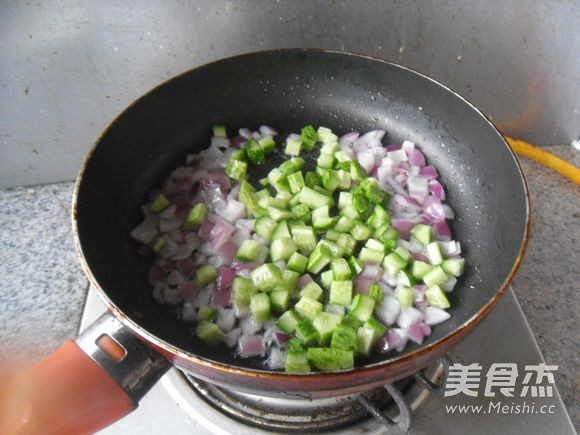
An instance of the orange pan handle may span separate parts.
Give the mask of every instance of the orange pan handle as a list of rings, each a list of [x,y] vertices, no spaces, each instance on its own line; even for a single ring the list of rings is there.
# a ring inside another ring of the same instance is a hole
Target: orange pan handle
[[[0,434],[8,435],[49,434],[88,434],[96,432],[123,417],[136,408],[139,400],[152,385],[163,375],[170,365],[166,360],[136,338],[110,314],[105,314],[77,339],[76,343],[72,341],[67,342],[59,349],[39,364],[0,383]]]

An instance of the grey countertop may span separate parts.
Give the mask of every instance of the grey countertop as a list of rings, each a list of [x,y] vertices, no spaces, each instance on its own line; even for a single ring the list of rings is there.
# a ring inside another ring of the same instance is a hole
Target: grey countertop
[[[55,349],[65,340],[74,337],[78,329],[88,284],[76,259],[70,227],[70,206],[73,187],[72,182],[0,191],[0,367],[21,367],[35,362]],[[522,164],[528,180],[532,199],[532,236],[527,255],[513,285],[518,298],[547,362],[559,365],[556,382],[576,428],[580,424],[579,397],[580,382],[578,376],[580,347],[578,333],[578,307],[580,303],[580,260],[576,240],[580,235],[580,188],[539,164],[522,158]],[[569,146],[554,146],[547,149],[580,166],[580,153]]]

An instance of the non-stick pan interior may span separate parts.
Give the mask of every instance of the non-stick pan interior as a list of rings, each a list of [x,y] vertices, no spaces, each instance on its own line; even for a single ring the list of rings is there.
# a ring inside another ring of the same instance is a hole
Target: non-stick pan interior
[[[386,145],[408,139],[416,142],[439,172],[447,192],[449,203],[458,215],[451,225],[455,238],[461,242],[468,267],[452,296],[451,320],[437,327],[424,345],[446,336],[463,324],[494,298],[513,268],[525,238],[527,207],[525,187],[515,159],[497,132],[480,114],[457,95],[425,77],[393,64],[344,53],[316,51],[291,50],[256,53],[228,59],[198,68],[170,80],[140,99],[117,118],[99,140],[87,163],[79,185],[76,215],[80,245],[91,272],[112,303],[131,319],[164,341],[201,357],[242,367],[257,367],[254,362],[234,358],[225,348],[213,350],[197,342],[186,327],[175,320],[171,312],[153,301],[147,279],[149,260],[137,255],[137,244],[128,235],[141,220],[140,209],[149,190],[161,183],[172,169],[183,162],[186,154],[199,151],[209,144],[212,123],[225,123],[231,134],[241,127],[256,128],[263,124],[274,126],[283,134],[297,131],[307,123],[330,127],[339,134],[352,130],[363,131],[378,128],[387,130]],[[361,363],[373,363],[388,359],[380,355]],[[419,347],[411,344],[405,352],[412,352]]]

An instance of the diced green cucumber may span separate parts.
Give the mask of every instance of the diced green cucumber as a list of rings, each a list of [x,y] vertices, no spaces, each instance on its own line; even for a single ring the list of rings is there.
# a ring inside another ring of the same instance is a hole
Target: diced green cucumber
[[[295,139],[288,139],[286,145],[284,153],[291,156],[299,156],[302,150],[302,143],[299,137]]]
[[[348,280],[352,278],[352,272],[348,263],[344,258],[338,258],[331,261],[331,268],[334,275],[334,280]]]
[[[348,256],[352,255],[356,247],[357,243],[354,237],[346,233],[341,233],[336,243],[341,249],[344,256]]]
[[[331,129],[326,127],[320,126],[317,130],[318,137],[320,141],[321,141],[326,145],[330,145],[333,147],[328,152],[334,153],[338,148],[338,137],[333,133]]]
[[[209,265],[204,265],[200,267],[195,271],[196,281],[200,287],[204,287],[213,282],[214,282],[217,277],[218,273],[217,269],[213,265],[207,264]]]
[[[202,305],[201,307],[200,305],[197,315],[197,320],[198,322],[207,321],[213,321],[215,318],[217,314],[217,310],[215,307],[211,307],[207,305]]]
[[[246,262],[250,262],[256,260],[262,251],[263,246],[253,239],[249,239],[244,241],[237,251],[236,256],[237,259]]]
[[[458,277],[462,275],[464,271],[465,261],[463,258],[453,258],[451,259],[447,259],[442,262],[441,266],[446,273],[453,276]]]
[[[338,181],[338,189],[346,190],[351,188],[352,179],[349,172],[343,171],[345,170],[340,169],[340,170],[335,171],[336,177]]]
[[[296,325],[295,332],[296,336],[307,346],[313,344],[318,343],[319,339],[318,331],[314,327],[311,321],[306,320],[302,320]]]
[[[285,363],[285,371],[289,373],[307,373],[311,371],[311,369],[308,363],[307,353],[304,349],[303,351],[298,351],[286,352]]]
[[[323,294],[323,290],[315,281],[311,281],[305,286],[301,289],[299,293],[300,297],[306,297],[319,301],[321,298]]]
[[[353,282],[349,280],[335,280],[331,283],[329,299],[329,303],[336,305],[347,307],[351,304],[352,300],[353,286]]]
[[[368,328],[363,325],[357,329],[357,352],[362,355],[368,356],[370,354],[374,344],[375,330]]]
[[[312,320],[322,311],[323,307],[321,303],[311,298],[307,297],[301,297],[299,301],[295,304],[294,308],[297,312],[299,314],[307,319]]]
[[[273,138],[268,136],[261,138],[258,142],[263,151],[267,154],[272,152],[276,149],[276,144]]]
[[[334,275],[332,270],[328,270],[320,274],[320,281],[322,285],[325,289],[329,290],[334,279]]]
[[[330,229],[334,226],[337,219],[333,217],[314,217],[313,215],[312,219],[312,223],[314,228],[319,231],[325,231]]]
[[[354,355],[352,351],[350,351],[334,348],[309,348],[307,351],[308,360],[311,366],[322,371],[333,371],[350,369],[354,367]]]
[[[293,239],[289,238],[281,238],[272,241],[270,248],[270,255],[272,262],[283,261],[289,259],[291,255],[297,251],[297,247]]]
[[[443,255],[441,249],[441,248],[438,242],[433,242],[429,244],[428,244],[426,248],[427,255],[429,258],[431,264],[434,265],[438,265],[442,263],[443,261]]]
[[[351,193],[347,192],[340,192],[338,201],[338,205],[339,209],[342,209],[348,206],[352,206],[353,204],[353,198]]]
[[[398,256],[404,260],[406,264],[413,258],[412,253],[408,250],[400,246],[393,251],[397,254]]]
[[[228,164],[225,171],[228,176],[234,180],[241,181],[245,179],[247,174],[248,167],[247,163],[240,160],[235,160],[231,159]]]
[[[363,270],[363,266],[364,266],[358,259],[353,256],[352,256],[347,259],[353,275],[357,275]]]
[[[291,211],[275,207],[267,207],[266,209],[268,214],[274,221],[278,222],[283,220],[292,219],[295,217],[293,213]]]
[[[288,260],[287,265],[288,269],[294,271],[298,273],[303,273],[306,269],[308,261],[307,257],[295,251]]]
[[[418,260],[414,260],[412,264],[411,269],[411,273],[414,278],[419,280],[423,278],[428,272],[432,270],[433,266],[427,263]]]
[[[328,229],[330,230],[327,230],[324,237],[325,237],[325,239],[335,242],[337,241],[341,234],[341,233],[338,232],[332,229]]]
[[[366,172],[365,171],[361,166],[359,162],[355,160],[353,160],[352,162],[351,160],[350,170],[350,174],[353,180],[356,181],[360,181],[364,180],[367,176]]]
[[[277,224],[274,220],[273,220],[268,216],[261,216],[256,219],[255,224],[255,230],[256,234],[257,234],[265,239],[269,240],[271,239]]]
[[[306,205],[312,209],[315,209],[323,205],[327,205],[331,208],[334,204],[334,201],[332,197],[327,196],[312,189],[305,185],[299,193],[300,202]]]
[[[250,297],[259,291],[250,278],[241,277],[237,276],[234,280],[232,284],[232,289],[233,295],[234,305],[239,308],[248,308],[250,303]]]
[[[342,306],[332,304],[328,304],[324,306],[324,311],[327,312],[339,314],[343,317],[346,313],[346,308]]]
[[[277,197],[268,196],[264,196],[264,197],[258,200],[258,204],[262,207],[264,208],[273,207],[284,209],[287,207],[289,199],[285,200],[277,196]]]
[[[213,125],[213,136],[216,137],[227,138],[227,134],[226,127],[223,125]]]
[[[445,293],[439,285],[429,286],[425,293],[425,296],[429,304],[434,307],[444,309],[450,308],[450,304]]]
[[[292,213],[293,213],[296,218],[297,219],[301,219],[308,222],[311,220],[311,213],[310,208],[303,204],[297,204],[291,208]]]
[[[309,257],[308,265],[307,266],[307,270],[311,273],[317,274],[325,267],[329,264],[333,257],[332,253],[326,246],[322,245],[318,245]]]
[[[154,252],[160,252],[165,246],[167,242],[166,241],[163,237],[155,237],[152,241],[150,245]]]
[[[318,246],[323,246],[327,248],[331,254],[333,258],[335,258],[342,257],[343,253],[342,249],[338,244],[326,239],[323,239],[318,242]]]
[[[280,313],[288,309],[290,302],[290,291],[281,291],[272,291],[269,295],[270,299],[270,303],[272,311]]]
[[[184,227],[187,229],[194,229],[198,227],[203,224],[206,218],[207,214],[207,208],[204,203],[198,203],[192,208],[188,214],[184,223]]]
[[[425,284],[429,287],[435,286],[437,285],[441,285],[447,281],[448,277],[444,271],[441,266],[434,266],[428,273],[424,275],[423,280]]]
[[[340,210],[340,214],[350,220],[355,221],[359,220],[361,217],[354,205],[349,205]]]
[[[373,315],[368,321],[364,323],[363,327],[367,328],[372,329],[374,333],[373,340],[373,347],[384,335],[388,329],[385,325],[376,318]]]
[[[336,327],[341,323],[343,316],[339,314],[326,312],[322,312],[316,316],[312,323],[314,327],[317,331],[319,336],[319,343],[324,344],[329,343],[333,332]]]
[[[357,335],[355,329],[347,327],[343,325],[337,325],[332,334],[330,347],[333,348],[356,352],[358,347],[357,342]]]
[[[293,194],[297,194],[305,185],[305,183],[302,172],[301,171],[297,171],[297,172],[291,174],[287,177],[290,189]]]
[[[347,218],[348,217],[342,216],[340,217],[339,217],[334,227],[334,230],[341,233],[347,233],[352,230],[355,224],[355,221]]]
[[[317,131],[312,125],[308,125],[301,129],[300,138],[302,142],[305,149],[308,150],[312,150],[319,141],[319,137]]]
[[[432,229],[430,226],[423,224],[416,224],[411,230],[411,234],[413,238],[423,245],[426,246],[431,242],[432,238]]]
[[[351,314],[347,314],[343,319],[343,320],[341,324],[346,327],[350,328],[356,331],[362,324],[362,322],[357,318]]]
[[[398,286],[395,291],[395,296],[399,302],[402,308],[413,307],[415,298],[415,293],[413,289],[408,287]]]
[[[365,241],[371,237],[372,233],[371,229],[366,226],[360,222],[355,222],[355,224],[351,230],[350,229],[350,234],[358,241]]]
[[[265,161],[265,154],[263,149],[258,142],[254,138],[250,138],[247,142],[245,148],[248,159],[254,164],[259,165],[263,164]]]
[[[374,283],[369,288],[369,297],[370,297],[375,300],[377,306],[381,304],[383,297],[383,289],[378,284]]]
[[[305,174],[305,180],[306,186],[307,186],[313,189],[315,186],[322,187],[322,180],[319,174],[313,171],[310,171]]]
[[[263,216],[267,213],[265,209],[259,205],[259,198],[253,187],[245,180],[243,180],[240,185],[240,190],[238,195],[239,199],[245,206],[251,214],[255,217]]]
[[[353,160],[347,152],[343,150],[338,150],[335,154],[335,158],[336,158],[338,162],[349,162]]]
[[[162,194],[159,194],[155,199],[152,204],[150,208],[150,210],[156,213],[160,212],[170,205],[170,201]]]
[[[366,264],[370,263],[373,264],[381,264],[384,258],[384,251],[379,251],[374,249],[366,248],[368,247],[363,247],[360,252],[358,258],[361,263]]]
[[[254,284],[257,288],[263,291],[268,291],[273,289],[279,285],[283,280],[282,274],[279,268],[275,265],[271,263],[267,263],[262,265],[257,268],[251,273],[251,277]]]
[[[399,271],[403,269],[408,263],[396,253],[392,251],[392,253],[388,255],[384,258],[383,265],[384,268],[391,277],[396,277]]]
[[[279,222],[278,222],[276,226],[273,231],[271,239],[274,240],[278,239],[291,237],[291,234],[288,226],[287,221],[283,220]]]
[[[316,247],[317,241],[317,237],[313,227],[309,226],[299,225],[293,225],[291,229],[292,233],[292,237],[298,249],[301,253],[305,255],[309,255],[313,252]]]
[[[306,348],[305,344],[298,338],[291,338],[284,346],[287,353],[296,352],[303,352],[307,349]],[[299,323],[303,319],[299,319]]]
[[[375,305],[375,300],[366,295],[362,294],[357,294],[353,299],[349,308],[350,310],[350,314],[352,315],[362,322],[366,322],[371,316],[373,312]]]
[[[256,322],[261,324],[269,320],[271,316],[271,308],[270,299],[267,293],[257,293],[252,295],[250,301],[250,311],[252,315]]]
[[[297,292],[297,284],[300,277],[300,274],[294,271],[288,269],[283,271],[282,272],[282,276],[283,280],[280,284],[276,286],[274,290],[284,290],[289,292],[291,298],[296,296]]]
[[[196,329],[196,335],[205,343],[210,346],[214,347],[218,345],[223,342],[225,335],[223,332],[215,323],[204,321],[199,324]]]
[[[297,313],[293,310],[288,310],[282,314],[279,318],[277,322],[277,326],[285,333],[290,334],[296,329],[296,327],[301,320]]]
[[[371,238],[366,241],[365,246],[367,248],[379,251],[384,252],[385,248],[384,244],[381,242],[373,238]]]
[[[396,279],[398,284],[404,286],[410,287],[415,285],[416,284],[416,280],[408,270],[401,270],[397,275]]]
[[[333,167],[334,163],[334,156],[331,154],[323,154],[321,153],[318,158],[317,160],[317,164],[318,166],[323,168],[330,169]]]

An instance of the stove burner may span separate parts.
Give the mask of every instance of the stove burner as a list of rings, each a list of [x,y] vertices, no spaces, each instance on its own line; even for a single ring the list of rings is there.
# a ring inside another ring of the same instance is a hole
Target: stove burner
[[[334,430],[356,424],[373,416],[391,428],[398,426],[399,430],[407,431],[411,423],[411,411],[416,409],[423,402],[434,385],[429,386],[417,380],[420,373],[397,382],[393,385],[387,385],[367,392],[332,398],[311,399],[279,398],[266,397],[222,388],[199,380],[189,375],[181,374],[191,386],[193,391],[206,402],[225,415],[247,425],[265,430],[281,432]],[[442,359],[441,364],[437,363],[424,370],[421,377],[430,382],[438,381],[446,375],[447,361]]]

